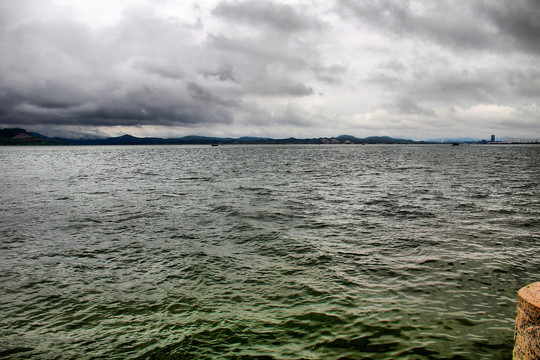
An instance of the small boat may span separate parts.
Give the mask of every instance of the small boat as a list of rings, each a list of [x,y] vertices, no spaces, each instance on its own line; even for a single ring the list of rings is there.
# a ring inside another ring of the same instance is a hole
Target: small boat
[[[211,144],[211,146],[214,146],[212,147],[217,146],[218,146],[218,144]]]

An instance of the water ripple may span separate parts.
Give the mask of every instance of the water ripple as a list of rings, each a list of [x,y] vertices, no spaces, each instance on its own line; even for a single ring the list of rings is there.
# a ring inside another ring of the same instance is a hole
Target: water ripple
[[[1,188],[0,231],[0,357],[5,359],[48,358],[183,359],[502,359],[511,356],[516,290],[537,279],[540,224],[540,147],[536,146],[346,146],[243,146],[211,147],[143,146],[131,147],[1,148],[0,155]]]

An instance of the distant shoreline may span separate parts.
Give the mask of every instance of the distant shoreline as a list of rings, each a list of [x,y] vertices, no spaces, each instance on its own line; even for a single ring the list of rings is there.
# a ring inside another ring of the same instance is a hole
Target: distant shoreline
[[[279,139],[260,137],[249,137],[227,138],[200,136],[187,136],[179,138],[168,138],[146,137],[142,138],[126,135],[115,137],[95,139],[88,139],[50,138],[38,133],[30,132],[20,128],[12,128],[10,129],[0,129],[0,146],[78,146],[88,145],[92,146],[103,145],[217,145],[285,145],[289,144],[302,145],[339,145],[400,144],[457,145],[461,144],[476,145],[501,145],[524,144],[540,144],[539,139],[529,139],[529,142],[518,142],[504,141],[492,142],[484,140],[476,141],[449,141],[444,143],[432,141],[416,141],[408,139],[396,138],[385,136],[372,136],[361,139],[351,135],[342,135],[335,137],[305,138],[289,138]]]

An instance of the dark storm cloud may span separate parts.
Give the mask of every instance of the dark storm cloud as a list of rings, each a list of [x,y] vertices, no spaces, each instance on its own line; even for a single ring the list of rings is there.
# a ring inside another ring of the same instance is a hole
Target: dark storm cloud
[[[533,53],[540,53],[540,2],[536,0],[519,0],[515,1],[503,1],[499,2],[483,1],[477,7],[478,12],[485,15],[488,20],[497,27],[499,34],[512,39],[514,44],[518,46],[520,50]]]
[[[187,86],[190,95],[192,99],[204,103],[208,104],[211,106],[219,105],[225,108],[233,108],[238,106],[238,102],[234,100],[224,99],[219,97],[215,95],[210,91],[194,83],[188,83]]]
[[[2,99],[2,122],[6,124],[30,124],[34,123],[39,124],[45,123],[62,125],[81,124],[96,126],[136,125],[174,125],[206,123],[231,123],[233,117],[229,108],[236,106],[236,101],[221,99],[214,96],[195,85],[190,84],[189,95],[182,94],[177,97],[170,97],[169,89],[163,89],[152,95],[132,91],[126,96],[108,98],[106,93],[101,96],[94,95],[92,101],[87,100],[76,103],[58,102],[68,97],[68,92],[62,92],[47,99],[41,94],[29,99]],[[48,89],[44,89],[45,93],[49,93]]]
[[[144,125],[190,125],[202,123],[231,124],[236,116],[253,112],[241,98],[247,95],[300,97],[314,94],[314,89],[299,75],[305,70],[321,81],[331,82],[332,73],[339,73],[339,67],[325,67],[318,62],[316,51],[312,44],[297,40],[291,32],[306,31],[323,26],[316,18],[302,13],[293,6],[269,2],[249,2],[219,3],[211,13],[227,22],[244,22],[264,30],[256,36],[242,37],[232,34],[208,33],[202,38],[203,24],[199,18],[197,26],[156,16],[144,8],[127,8],[111,26],[91,27],[64,16],[54,17],[31,16],[24,11],[33,8],[38,13],[44,9],[36,9],[36,2],[22,1],[19,7],[13,2],[2,4],[4,13],[0,36],[0,124],[85,124],[89,126]]]
[[[300,44],[283,41],[258,41],[247,38],[232,38],[222,35],[210,35],[207,42],[211,48],[220,52],[222,56],[230,59],[235,65],[226,65],[219,74],[220,78],[232,78],[241,85],[243,94],[274,95],[305,96],[313,94],[313,89],[296,78],[294,71],[301,71],[308,67],[309,59],[305,56],[313,50],[304,47]]]
[[[231,123],[233,116],[230,109],[237,106],[237,102],[223,98],[202,87],[195,84],[196,75],[193,71],[195,61],[190,57],[199,55],[202,50],[191,47],[189,39],[193,36],[190,29],[154,19],[138,12],[129,13],[113,28],[92,30],[68,19],[13,21],[3,28],[0,45],[1,49],[0,68],[9,70],[0,72],[0,122],[4,124],[47,124],[57,125],[82,124],[90,126],[127,125],[175,125],[205,123]]]
[[[459,2],[443,0],[419,2],[390,0],[374,1],[362,0],[358,1],[350,0],[338,0],[338,11],[345,16],[351,16],[363,23],[400,36],[407,37],[413,36],[419,39],[434,42],[443,47],[450,47],[480,50],[507,51],[517,44],[519,49],[523,51],[539,53],[540,49],[540,2],[534,0],[500,1],[490,1],[480,0],[464,2]]]
[[[471,8],[461,7],[454,2],[440,1],[431,1],[421,2],[428,8],[422,11],[415,9],[410,1],[385,0],[381,1],[368,1],[338,0],[342,14],[351,15],[363,23],[400,36],[407,37],[414,36],[446,46],[470,48],[486,48],[496,45],[495,34],[479,16]]]
[[[161,125],[165,126],[210,123],[219,123],[226,124],[232,122],[232,115],[227,106],[221,106],[211,102],[204,94],[195,100],[177,99],[173,101],[166,101],[138,100],[135,95],[129,98],[101,99],[93,103],[87,103],[74,107],[59,109],[46,108],[27,103],[14,104],[4,113],[3,122],[7,124],[13,124],[38,125],[42,124],[59,125],[112,126],[122,125],[126,126],[135,125]]]
[[[301,13],[299,9],[287,4],[281,4],[270,1],[249,0],[236,2],[221,1],[213,11],[214,15],[222,17],[235,22],[244,22],[252,25],[259,26],[263,25],[270,28],[275,31],[286,32],[290,32],[306,30],[323,27],[323,23],[314,17],[311,17],[305,13]]]
[[[276,96],[301,97],[314,94],[313,86],[305,81],[306,77],[328,83],[338,83],[341,67],[337,64],[326,66],[321,63],[319,54],[313,41],[308,41],[298,34],[303,34],[309,38],[323,30],[326,25],[314,15],[311,14],[307,6],[296,6],[268,1],[221,1],[211,13],[221,19],[233,30],[239,24],[243,24],[251,30],[237,33],[233,31],[226,34],[209,34],[208,45],[213,49],[220,51],[221,55],[229,59],[226,73],[220,72],[220,79],[227,78],[241,84],[243,93],[265,96]]]

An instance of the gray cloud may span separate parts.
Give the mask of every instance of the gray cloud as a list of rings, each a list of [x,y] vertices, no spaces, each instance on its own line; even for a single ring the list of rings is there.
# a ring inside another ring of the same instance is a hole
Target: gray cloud
[[[309,16],[304,9],[300,9],[288,4],[281,4],[265,0],[262,1],[252,0],[232,2],[224,1],[219,3],[212,13],[217,16],[222,17],[230,21],[247,23],[254,26],[264,26],[269,28],[273,31],[286,32],[292,32],[322,28],[324,25],[320,20],[315,17]]]
[[[352,16],[362,23],[367,25],[376,27],[400,37],[414,36],[419,39],[436,43],[441,46],[448,47],[464,48],[474,50],[506,51],[513,46],[513,42],[517,43],[522,51],[538,53],[540,49],[540,2],[533,0],[519,0],[510,2],[477,0],[465,3],[458,3],[446,0],[428,0],[420,3],[409,1],[385,0],[376,2],[365,0],[358,1],[348,0],[338,0],[338,11],[344,16]]]
[[[127,0],[92,4],[99,10],[90,10],[78,2],[59,6],[48,0],[5,0],[0,3],[0,126],[18,126],[49,130],[48,134],[103,134],[115,127],[140,131],[161,127],[165,137],[167,128],[188,133],[199,129],[217,134],[264,135],[269,131],[287,136],[309,133],[313,136],[329,136],[328,131],[341,131],[365,137],[373,134],[355,133],[355,129],[390,131],[406,125],[411,132],[418,123],[418,133],[443,126],[451,118],[453,123],[488,132],[490,124],[513,130],[512,123],[527,133],[538,131],[540,87],[540,4],[534,0],[475,0],[455,3],[448,0],[400,1],[335,0],[333,4],[307,1],[295,3],[250,0],[205,2],[196,7],[180,2],[155,2],[140,0],[136,6]]]
[[[263,65],[271,63],[280,63],[290,69],[300,69],[305,67],[308,61],[309,48],[302,48],[303,44],[291,42],[287,39],[279,38],[276,39],[272,38],[268,39],[234,38],[223,35],[215,35],[211,34],[208,38],[208,46],[212,49],[218,50],[224,53],[226,57],[231,58],[231,61],[245,65],[253,64],[256,65]]]
[[[409,97],[401,97],[396,100],[396,103],[391,105],[390,109],[394,110],[397,114],[401,114],[412,115],[410,114],[418,115],[431,116],[435,116],[435,112],[431,109],[426,109],[418,105],[416,101]]]
[[[363,1],[339,0],[340,10],[342,14],[354,17],[363,24],[376,27],[400,37],[415,36],[420,39],[436,42],[444,46],[453,46],[471,48],[484,48],[493,46],[495,39],[493,38],[495,34],[473,13],[466,7],[456,13],[459,8],[455,3],[449,3],[445,1],[426,1],[420,4],[425,8],[421,11],[415,9],[410,1],[403,1],[387,0],[374,2],[365,0]]]
[[[515,69],[515,70],[506,72],[503,76],[505,82],[512,91],[514,93],[525,99],[536,99],[540,98],[540,70],[531,66],[532,67],[521,69]]]
[[[226,81],[231,81],[237,84],[237,80],[235,78],[234,72],[234,68],[229,64],[221,64],[218,69],[213,71],[211,70],[203,72],[204,76],[210,78],[214,77],[221,81],[225,82]]]
[[[317,64],[312,67],[312,69],[315,75],[316,79],[322,82],[329,84],[341,84],[341,77],[347,70],[345,66],[338,64],[333,64],[329,66],[325,66]]]
[[[509,38],[513,43],[517,44],[518,48],[523,51],[537,54],[540,53],[540,3],[535,0],[520,0],[509,2],[496,2],[486,1],[480,2],[476,8],[479,13],[484,15],[487,20],[492,24],[496,26],[499,35]]]
[[[227,58],[228,63],[235,63],[234,67],[230,65],[224,65],[228,75],[221,72],[225,77],[233,75],[235,82],[241,84],[243,93],[275,96],[276,95],[299,96],[311,95],[314,91],[308,84],[302,83],[296,71],[302,71],[308,66],[309,61],[305,56],[311,49],[300,50],[298,44],[294,44],[266,42],[259,42],[248,39],[235,39],[220,35],[211,35],[208,39],[211,48],[219,51],[221,56]]]
[[[188,83],[187,86],[190,95],[192,99],[204,103],[209,104],[213,106],[217,105],[221,106],[225,108],[234,107],[238,107],[238,102],[234,100],[228,100],[220,98],[216,96],[210,91],[194,83]]]
[[[63,125],[78,124],[87,126],[150,125],[175,125],[205,123],[231,123],[233,118],[230,109],[238,105],[235,101],[222,98],[195,84],[194,58],[203,52],[190,43],[191,29],[149,17],[139,12],[126,13],[121,22],[109,29],[91,30],[69,20],[57,19],[53,21],[38,20],[16,23],[2,32],[2,53],[7,55],[0,57],[0,66],[8,71],[0,73],[0,86],[1,122],[5,124],[40,124]]]

